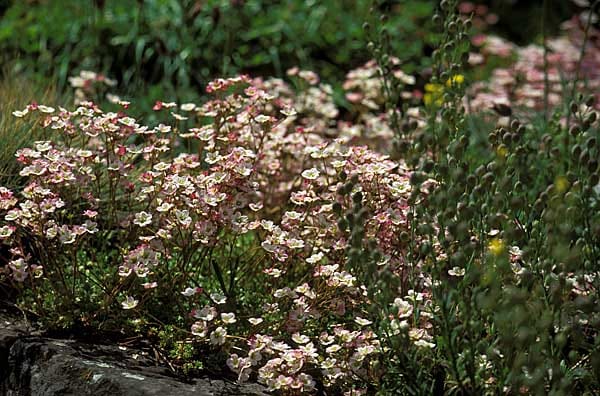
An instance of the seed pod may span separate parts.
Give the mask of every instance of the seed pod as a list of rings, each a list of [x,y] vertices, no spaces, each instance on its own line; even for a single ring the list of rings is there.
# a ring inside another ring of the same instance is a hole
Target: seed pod
[[[432,172],[434,168],[435,164],[433,161],[429,160],[425,162],[423,166],[423,170],[428,173]]]
[[[597,119],[597,113],[595,112],[591,112],[593,113],[590,113],[586,120],[589,124],[593,124]]]
[[[590,95],[586,100],[585,104],[589,107],[593,107],[595,103],[595,97],[594,95]]]
[[[590,173],[595,173],[598,168],[598,161],[595,159],[590,159],[587,164],[587,168]]]
[[[600,182],[600,175],[597,171],[596,173],[593,173],[590,177],[590,185],[593,186],[597,186]],[[589,193],[588,195],[590,195]]]
[[[335,214],[339,216],[341,214],[342,210],[342,205],[338,202],[334,202],[332,206],[332,209]]]
[[[586,146],[588,149],[592,149],[592,148],[596,147],[597,143],[597,141],[596,137],[590,137],[586,142]]]
[[[516,211],[517,210],[522,209],[524,206],[524,200],[520,197],[512,197],[510,203],[510,205],[511,209]]]
[[[570,104],[570,111],[574,114],[576,114],[579,109],[578,103],[572,102]]]
[[[589,152],[588,150],[583,150],[579,157],[579,163],[582,165],[586,165],[590,158]]]
[[[486,168],[482,165],[481,165],[475,170],[475,174],[480,177],[486,172]]]
[[[509,106],[504,104],[498,103],[497,103],[492,106],[492,108],[495,112],[501,116],[506,117],[508,117],[512,115],[512,108]]]
[[[349,226],[351,226],[353,225],[355,221],[355,217],[354,213],[350,212],[346,214],[346,221],[348,222]]]
[[[400,240],[405,243],[406,243],[410,240],[410,236],[408,232],[404,231],[403,230],[400,234]]]
[[[569,130],[569,134],[574,137],[576,137],[580,132],[581,134],[581,128],[579,126],[575,125],[573,125]]]
[[[472,188],[476,185],[477,181],[477,179],[474,175],[470,174],[472,175],[467,176],[466,182],[467,180],[467,185],[471,188]]]

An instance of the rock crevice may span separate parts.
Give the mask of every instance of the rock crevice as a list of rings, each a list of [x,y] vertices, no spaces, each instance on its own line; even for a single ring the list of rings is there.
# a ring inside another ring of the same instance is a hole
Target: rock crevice
[[[176,395],[215,396],[247,396],[268,395],[259,384],[240,385],[224,380],[208,378],[197,378],[189,382],[184,382],[167,374],[168,370],[151,366],[147,359],[133,360],[131,349],[126,352],[115,346],[89,344],[73,340],[61,340],[43,337],[29,331],[25,322],[17,320],[13,317],[0,313],[0,395],[13,396],[95,395],[128,396]]]

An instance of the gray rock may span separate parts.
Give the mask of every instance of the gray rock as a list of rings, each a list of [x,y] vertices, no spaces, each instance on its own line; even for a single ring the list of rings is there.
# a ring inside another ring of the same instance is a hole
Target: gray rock
[[[257,384],[248,384],[240,385],[224,380],[205,378],[196,378],[189,384],[167,374],[168,370],[150,366],[149,359],[142,358],[133,359],[131,355],[139,355],[131,350],[124,351],[115,346],[87,344],[71,340],[59,340],[30,335],[26,325],[23,321],[8,320],[0,314],[0,394],[8,396],[50,396],[61,395],[160,396],[172,395],[181,396],[193,395],[198,396],[248,396],[267,395],[264,388]]]

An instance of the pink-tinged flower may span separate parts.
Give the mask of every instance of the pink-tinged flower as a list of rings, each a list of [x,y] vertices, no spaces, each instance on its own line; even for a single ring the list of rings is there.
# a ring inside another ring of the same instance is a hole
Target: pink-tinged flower
[[[208,328],[207,323],[204,321],[196,321],[191,327],[191,331],[193,335],[203,338],[205,338],[207,334]]]
[[[213,307],[207,306],[200,310],[196,310],[192,312],[193,317],[204,321],[209,322],[216,318],[217,314],[217,310]]]
[[[66,244],[71,244],[75,242],[77,235],[75,232],[66,225],[62,225],[58,230],[59,241],[63,244],[68,245]]]
[[[131,296],[127,296],[125,300],[121,303],[123,309],[127,310],[135,308],[138,305],[139,301],[135,299],[135,298]]]
[[[89,218],[94,218],[96,217],[98,213],[97,211],[89,210],[85,210],[83,213],[83,215]]]
[[[393,305],[398,309],[398,317],[402,319],[403,318],[407,318],[411,316],[413,312],[413,306],[411,303],[404,300],[400,298],[396,298],[394,301]]]
[[[14,232],[16,229],[16,227],[12,226],[2,226],[4,227],[0,227],[0,239],[6,239],[10,237]]]
[[[136,213],[133,223],[141,227],[144,227],[152,223],[152,214],[142,211],[143,212]]]
[[[198,293],[202,292],[202,288],[197,287],[195,288],[187,287],[181,294],[187,297],[190,297]]]

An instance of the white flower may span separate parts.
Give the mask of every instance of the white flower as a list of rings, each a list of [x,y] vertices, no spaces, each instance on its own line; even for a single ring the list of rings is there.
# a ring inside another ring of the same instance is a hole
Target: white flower
[[[211,292],[210,297],[216,304],[225,304],[226,302],[226,296],[220,293],[212,293]]]
[[[164,171],[170,168],[170,164],[164,162],[160,162],[155,165],[154,165],[153,169],[157,171]]]
[[[23,111],[16,110],[12,112],[12,115],[16,117],[21,118],[28,114],[29,111],[26,107]]]
[[[287,240],[287,245],[289,248],[296,249],[303,248],[305,245],[303,240],[294,238],[291,238]]]
[[[193,111],[196,107],[197,106],[193,103],[185,103],[180,106],[180,109],[183,111]]]
[[[133,223],[141,227],[144,227],[152,223],[152,215],[149,213],[143,211],[136,214]]]
[[[448,269],[448,274],[452,276],[462,277],[465,273],[465,269],[457,266],[456,266],[449,270]]]
[[[135,299],[131,296],[127,296],[125,300],[121,303],[124,310],[125,309],[132,309],[136,307],[138,305],[139,301]]]
[[[261,318],[249,318],[248,320],[251,324],[255,326],[263,322],[263,319]]]
[[[431,349],[435,347],[435,344],[427,341],[423,339],[420,339],[414,342],[415,347],[416,346],[425,348],[429,348]]]
[[[122,117],[124,118],[120,118],[118,122],[126,126],[130,127],[134,127],[136,124],[134,119],[130,117]]]
[[[160,124],[155,128],[157,132],[163,133],[167,133],[171,131],[171,126],[169,126],[162,124]]]
[[[355,320],[356,323],[362,326],[366,326],[372,324],[373,322],[367,319],[362,318],[360,317],[356,317]]]
[[[175,119],[183,121],[183,120],[187,120],[189,118],[184,116],[183,116],[174,112],[171,112],[171,114]]]
[[[235,314],[233,313],[221,313],[221,320],[226,324],[231,324],[236,322]]]
[[[322,252],[318,252],[318,253],[313,254],[305,260],[310,264],[315,264],[322,260],[324,256]]]
[[[289,106],[285,106],[280,112],[284,115],[288,117],[291,117],[297,114],[297,112],[293,107]]]
[[[225,338],[227,334],[227,331],[223,327],[219,327],[213,331],[210,336],[210,340],[211,344],[216,345],[223,345],[225,342]]]
[[[51,113],[55,111],[55,109],[51,107],[43,105],[38,105],[38,110],[44,113]]]
[[[318,170],[316,168],[313,168],[305,170],[302,173],[302,177],[309,180],[314,180],[318,178],[320,174]]]
[[[310,340],[310,338],[308,336],[297,333],[294,333],[291,338],[292,338],[292,340],[298,344],[305,344],[309,342]]]
[[[187,297],[190,297],[198,293],[198,288],[195,288],[187,287],[181,294]]]

